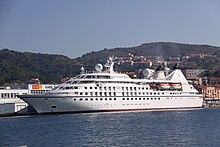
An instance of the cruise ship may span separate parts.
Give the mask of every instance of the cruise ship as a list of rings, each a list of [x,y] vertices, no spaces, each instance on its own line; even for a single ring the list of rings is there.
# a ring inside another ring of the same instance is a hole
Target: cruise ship
[[[46,113],[70,113],[93,112],[127,111],[144,110],[162,110],[183,109],[202,108],[203,97],[186,79],[181,70],[177,69],[169,72],[168,70],[164,71],[160,70],[156,71],[151,69],[145,69],[143,72],[145,78],[139,79],[132,79],[126,74],[116,72],[113,70],[114,64],[114,60],[110,57],[105,65],[97,64],[93,72],[87,72],[82,66],[81,72],[78,76],[71,78],[67,81],[61,84],[54,89],[44,94],[34,95],[19,95],[19,97],[33,107],[39,114]]]

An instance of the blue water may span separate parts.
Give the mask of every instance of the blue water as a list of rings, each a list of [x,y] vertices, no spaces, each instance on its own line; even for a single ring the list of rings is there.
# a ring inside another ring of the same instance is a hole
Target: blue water
[[[0,146],[26,146],[30,147],[37,146],[37,147],[50,146],[56,147],[57,146],[103,146],[150,146],[189,147],[193,146],[204,147],[220,147],[220,108],[207,108],[206,109],[169,111],[151,111],[116,113],[103,113],[81,114],[49,115],[42,115],[15,117],[0,117]]]

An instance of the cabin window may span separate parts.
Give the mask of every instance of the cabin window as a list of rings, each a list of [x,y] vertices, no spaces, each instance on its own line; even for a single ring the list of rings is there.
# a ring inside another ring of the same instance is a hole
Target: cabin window
[[[78,87],[74,87],[74,89],[78,89]]]
[[[107,100],[107,98],[104,99]]]
[[[133,98],[130,99],[133,100]]]
[[[157,99],[160,100],[160,98]]]
[[[96,101],[98,101],[98,98],[96,98]]]
[[[100,100],[103,100],[101,97]]]
[[[82,91],[81,93],[80,91],[80,95],[83,95]]]
[[[80,98],[79,100],[82,101],[84,99]]]
[[[153,98],[150,99],[153,100]]]
[[[88,95],[87,91],[86,93],[85,91],[85,95]]]
[[[90,98],[90,101],[93,101],[93,98]]]
[[[145,100],[145,98],[142,99]]]
[[[134,99],[137,100],[137,98]]]
[[[141,98],[138,99],[141,100]]]
[[[92,89],[92,87],[89,88]]]
[[[87,89],[87,87],[83,87],[86,89]]]
[[[129,100],[129,98],[126,99]]]
[[[53,106],[50,107],[55,108],[57,107],[53,105]]]
[[[116,92],[114,92],[114,96],[116,96]]]
[[[112,98],[109,98],[109,100],[112,100]]]
[[[116,98],[113,99],[116,100]]]
[[[125,100],[125,98],[122,98],[122,100]]]
[[[86,101],[88,101],[88,98],[85,98]]]
[[[124,91],[124,87],[122,87],[123,92]]]

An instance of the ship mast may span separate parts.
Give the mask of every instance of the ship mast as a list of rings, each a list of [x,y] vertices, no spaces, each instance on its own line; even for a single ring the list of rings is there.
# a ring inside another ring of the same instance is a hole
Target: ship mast
[[[113,70],[114,65],[113,58],[112,57],[108,57],[110,58],[108,59],[106,64],[104,65],[106,68],[106,72],[109,73],[114,73],[114,68]]]

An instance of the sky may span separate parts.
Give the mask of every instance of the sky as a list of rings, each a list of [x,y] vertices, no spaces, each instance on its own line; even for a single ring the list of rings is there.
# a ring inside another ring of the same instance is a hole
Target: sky
[[[144,43],[155,42],[175,42],[191,44],[204,44],[220,46],[220,0],[0,0],[0,49],[6,48],[23,52],[27,51],[30,52],[54,54],[61,54],[73,58],[79,57],[86,53],[101,50],[105,48],[126,47],[138,46]]]

